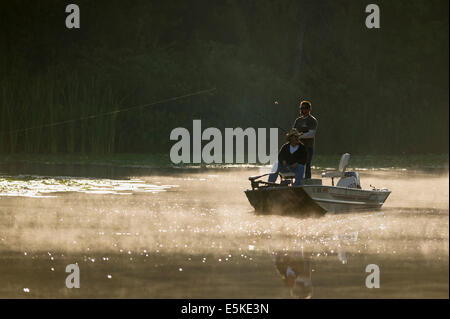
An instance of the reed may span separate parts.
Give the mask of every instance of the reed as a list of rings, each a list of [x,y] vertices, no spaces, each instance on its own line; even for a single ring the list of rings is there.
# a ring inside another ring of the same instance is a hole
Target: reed
[[[438,0],[432,2],[415,1],[415,7],[389,2],[389,15],[385,15],[381,32],[367,30],[361,20],[366,1],[339,1],[323,0],[320,5],[309,1],[288,0],[278,2],[262,0],[257,5],[244,1],[227,1],[217,5],[196,5],[194,11],[187,2],[143,2],[137,6],[124,6],[119,0],[105,7],[101,2],[83,1],[85,23],[79,32],[69,32],[61,26],[59,6],[39,6],[38,2],[30,2],[28,10],[22,10],[17,1],[0,1],[1,12],[9,13],[0,18],[0,131],[4,132],[89,116],[214,87],[215,93],[142,109],[18,133],[0,134],[0,153],[78,153],[95,154],[128,153],[167,154],[172,144],[168,137],[173,128],[181,126],[190,129],[193,119],[200,119],[207,125],[223,129],[227,127],[291,127],[298,113],[298,102],[302,99],[312,100],[314,114],[319,120],[315,154],[407,154],[448,153],[448,14],[448,1]],[[144,11],[150,14],[149,19],[139,18]],[[433,21],[433,23],[412,23],[412,21]],[[105,18],[96,19],[99,13]]]
[[[96,79],[80,84],[78,77],[61,79],[57,79],[52,74],[37,77],[25,84],[23,78],[8,82],[5,78],[1,83],[0,110],[1,133],[0,138],[0,149],[2,153],[14,153],[18,152],[35,153],[72,153],[76,152],[104,154],[114,152],[115,147],[116,121],[117,115],[101,116],[95,119],[81,120],[61,125],[42,127],[50,123],[56,123],[111,111],[118,110],[119,106],[111,88],[100,85]],[[34,129],[16,133],[11,131],[34,127]]]

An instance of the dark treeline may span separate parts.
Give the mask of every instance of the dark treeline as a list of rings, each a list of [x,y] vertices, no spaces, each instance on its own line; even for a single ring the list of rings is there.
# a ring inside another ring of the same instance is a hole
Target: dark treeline
[[[324,155],[344,152],[381,154],[448,153],[448,0],[394,1],[378,1],[381,11],[381,29],[367,29],[365,8],[369,1],[248,0],[206,1],[97,1],[75,0],[81,11],[81,28],[69,30],[65,26],[67,0],[26,1],[1,1],[0,8],[0,132],[8,132],[120,109],[215,87],[215,92],[133,111],[19,133],[0,133],[0,153],[72,153],[167,152],[174,142],[169,140],[170,131],[179,125],[191,129],[193,119],[202,119],[202,127],[290,127],[297,115],[299,99],[309,99],[313,105],[313,113],[319,120],[317,151]]]

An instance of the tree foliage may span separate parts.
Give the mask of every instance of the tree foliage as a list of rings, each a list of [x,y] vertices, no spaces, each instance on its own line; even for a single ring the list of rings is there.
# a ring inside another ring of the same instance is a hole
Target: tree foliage
[[[135,152],[165,153],[170,147],[169,132],[178,125],[191,129],[192,119],[201,119],[204,127],[290,127],[298,112],[298,100],[307,99],[313,103],[313,114],[320,120],[316,145],[319,153],[328,154],[344,152],[382,154],[417,153],[448,153],[448,0],[378,1],[381,11],[381,29],[367,29],[364,25],[366,0],[284,0],[152,1],[136,0],[129,2],[115,0],[77,1],[81,11],[81,29],[65,29],[65,1],[56,0],[36,1],[17,0],[0,3],[0,131],[4,132],[77,118],[155,101],[213,87],[218,89],[213,93],[161,104],[154,107],[62,125],[0,135],[0,151],[4,153],[21,152],[73,152],[96,153]]]

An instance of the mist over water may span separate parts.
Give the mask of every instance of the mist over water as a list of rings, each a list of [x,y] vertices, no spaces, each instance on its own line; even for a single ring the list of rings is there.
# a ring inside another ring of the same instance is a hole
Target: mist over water
[[[259,168],[223,169],[153,170],[148,172],[122,171],[112,176],[86,178],[70,177],[59,171],[51,177],[29,175],[18,177],[13,170],[2,168],[0,199],[0,274],[3,283],[0,288],[0,297],[36,297],[209,298],[289,298],[293,296],[277,267],[280,256],[290,257],[292,263],[311,263],[312,298],[425,298],[429,297],[448,298],[449,220],[448,188],[449,180],[448,172],[429,172],[402,170],[372,170],[360,171],[362,187],[367,189],[371,185],[389,188],[393,192],[380,211],[331,215],[320,218],[300,218],[289,216],[256,214],[242,191],[250,187],[247,177],[261,172]],[[65,266],[72,263],[78,263],[81,275],[81,289],[65,288]],[[368,289],[365,285],[367,264],[379,265],[381,282],[379,289]],[[28,193],[19,193],[25,188]]]

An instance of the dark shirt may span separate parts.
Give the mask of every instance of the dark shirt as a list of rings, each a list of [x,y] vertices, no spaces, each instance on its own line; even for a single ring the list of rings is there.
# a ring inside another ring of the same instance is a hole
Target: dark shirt
[[[293,128],[296,128],[299,132],[304,133],[308,132],[310,130],[317,130],[318,123],[317,119],[310,114],[309,116],[305,117],[298,117],[295,122]],[[307,147],[314,147],[315,137],[311,138],[300,139],[303,144]]]
[[[295,152],[291,154],[290,151],[290,143],[285,143],[281,148],[278,157],[279,162],[282,163],[282,161],[286,161],[287,165],[291,165],[295,163],[298,163],[302,165],[305,165],[307,156],[305,147],[303,144],[299,144],[298,148]]]

